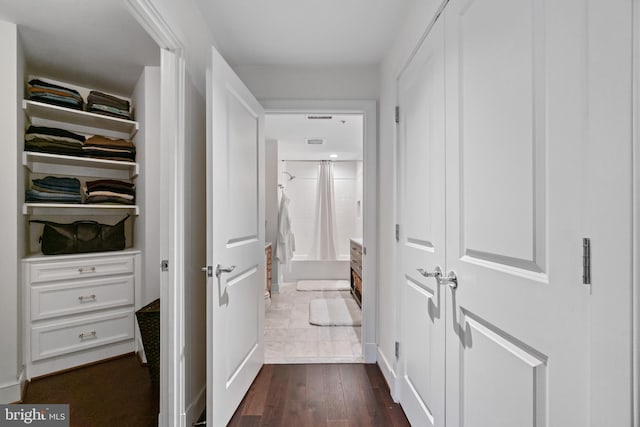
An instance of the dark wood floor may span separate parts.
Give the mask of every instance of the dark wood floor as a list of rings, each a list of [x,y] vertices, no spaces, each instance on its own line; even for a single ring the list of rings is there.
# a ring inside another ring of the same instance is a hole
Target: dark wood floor
[[[367,364],[298,364],[294,365],[264,365],[228,426],[255,426],[292,427],[322,426],[331,427],[376,426],[386,427],[410,425],[399,405],[393,403],[385,381],[377,365]]]
[[[294,365],[265,365],[262,369],[230,422],[230,426],[313,427],[317,426],[330,427],[375,426],[385,427],[410,426],[401,408],[392,401],[385,381],[377,365],[353,364],[298,364]],[[131,355],[33,381],[28,386],[24,403],[69,403],[72,427],[99,427],[103,426],[144,427],[157,425],[158,397],[151,385],[148,368],[141,366],[136,356]]]
[[[98,364],[35,380],[29,384],[23,403],[66,403],[70,405],[70,426],[75,427],[99,427],[103,426],[142,427],[157,426],[158,402],[157,391],[152,389],[148,368],[141,365],[136,355],[129,355]]]

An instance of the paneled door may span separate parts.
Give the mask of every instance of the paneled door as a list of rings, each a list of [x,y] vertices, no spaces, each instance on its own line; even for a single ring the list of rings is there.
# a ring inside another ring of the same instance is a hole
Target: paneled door
[[[398,183],[400,230],[398,246],[400,274],[397,278],[401,298],[400,320],[402,333],[400,338],[399,359],[401,383],[399,397],[404,410],[413,426],[444,426],[445,332],[445,297],[437,283],[436,270],[445,267],[445,185],[444,181],[445,125],[444,27],[439,21],[431,30],[426,39],[398,79],[398,100],[400,107],[400,118],[398,126]]]
[[[446,124],[447,273],[452,270],[457,277],[457,289],[443,281],[442,288],[447,290],[447,348],[446,407],[448,427],[561,427],[589,425],[589,287],[582,285],[581,187],[582,163],[576,155],[582,151],[586,126],[585,3],[577,0],[451,0],[445,10],[446,42]]]
[[[264,267],[264,182],[259,178],[263,175],[264,155],[263,130],[264,114],[261,106],[216,50],[212,48],[212,65],[208,74],[207,113],[207,256],[210,272],[207,282],[207,422],[209,426],[221,426],[227,424],[264,362],[264,343],[263,339],[265,278]]]

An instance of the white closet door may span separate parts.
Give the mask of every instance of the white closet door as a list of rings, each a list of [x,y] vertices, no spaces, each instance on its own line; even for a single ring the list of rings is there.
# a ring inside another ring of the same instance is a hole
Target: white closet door
[[[400,313],[402,333],[400,341],[400,402],[412,426],[444,426],[445,320],[446,305],[444,293],[439,289],[436,278],[424,276],[445,265],[445,205],[444,164],[445,158],[444,27],[440,21],[433,28],[415,56],[398,80],[398,89],[400,112],[398,157],[399,213],[402,233],[398,245],[400,265],[398,287],[401,297]]]
[[[451,0],[446,9],[447,148],[446,157],[447,230],[447,269],[456,271],[458,288],[446,290],[451,297],[447,313],[447,426],[482,427],[589,426],[589,288],[581,284],[581,257],[580,208],[582,165],[575,157],[581,151],[585,126],[585,5],[577,0],[552,1],[538,0]]]

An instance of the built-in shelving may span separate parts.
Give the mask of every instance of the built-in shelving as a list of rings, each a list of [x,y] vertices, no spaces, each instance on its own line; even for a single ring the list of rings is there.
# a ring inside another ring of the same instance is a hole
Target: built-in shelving
[[[74,132],[118,138],[130,139],[135,135],[139,128],[138,122],[58,106],[29,100],[23,100],[22,108],[30,123],[37,126],[58,127]],[[138,176],[139,170],[139,163],[131,162],[24,151],[22,158],[23,165],[32,173],[42,174],[119,179],[132,179]],[[97,204],[35,203],[23,203],[23,215],[111,215],[118,212],[124,212],[136,215],[140,213],[137,205]]]
[[[80,212],[97,215],[102,214],[111,214],[122,211],[135,215],[139,215],[139,207],[136,205],[100,204],[77,204],[55,203],[23,203],[23,214],[28,215],[46,215],[54,213],[62,215],[77,214]]]
[[[33,173],[50,174],[58,174],[76,176],[85,176],[111,178],[126,179],[132,179],[138,176],[139,171],[139,167],[138,163],[82,157],[69,156],[63,155],[24,151],[22,160],[23,165]]]
[[[67,108],[35,101],[23,100],[23,109],[32,124],[40,126],[59,127],[80,133],[93,134],[130,139],[135,135],[139,128],[138,122],[84,111]]]

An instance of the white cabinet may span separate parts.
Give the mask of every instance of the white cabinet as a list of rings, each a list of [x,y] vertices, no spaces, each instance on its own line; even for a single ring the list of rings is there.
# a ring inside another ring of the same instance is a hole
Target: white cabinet
[[[139,334],[135,320],[135,310],[148,302],[144,290],[145,275],[141,267],[146,251],[145,229],[146,218],[138,205],[117,204],[57,203],[38,203],[23,203],[22,212],[28,219],[44,219],[62,223],[90,219],[109,224],[129,214],[135,217],[128,219],[125,227],[126,249],[121,251],[49,256],[41,255],[40,247],[41,224],[31,224],[26,227],[26,256],[22,259],[23,285],[21,298],[24,359],[28,379],[84,365],[139,350]],[[32,179],[47,176],[71,177],[78,178],[82,185],[87,181],[96,179],[117,180],[136,183],[136,200],[142,204],[156,201],[144,191],[145,177],[150,173],[144,171],[140,163],[146,158],[145,143],[150,134],[148,129],[156,125],[155,118],[144,105],[154,100],[148,96],[156,87],[143,90],[136,90],[131,99],[131,105],[139,110],[141,121],[127,120],[24,99],[21,105],[26,127],[30,125],[59,128],[87,136],[96,135],[117,139],[131,140],[135,143],[138,161],[114,160],[30,151],[23,151],[21,158],[26,186]],[[66,82],[51,82],[78,90],[85,98],[90,90]],[[153,177],[148,177],[146,182],[154,182]]]
[[[25,347],[27,378],[31,378],[135,351],[135,331],[134,314],[135,290],[140,281],[140,251],[119,251],[119,252],[55,256],[37,256],[23,259],[23,287],[24,303]]]

